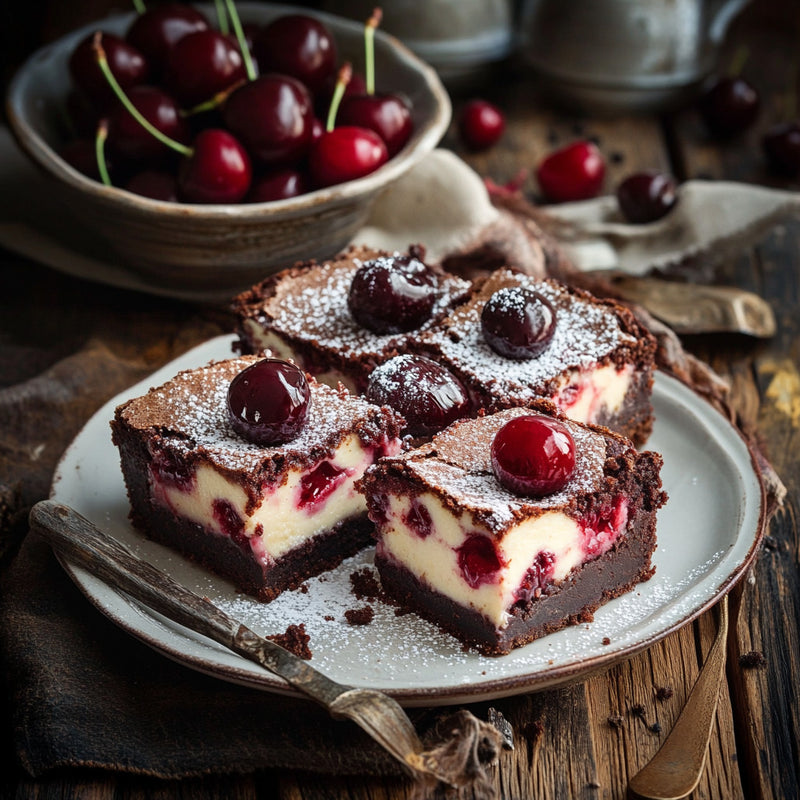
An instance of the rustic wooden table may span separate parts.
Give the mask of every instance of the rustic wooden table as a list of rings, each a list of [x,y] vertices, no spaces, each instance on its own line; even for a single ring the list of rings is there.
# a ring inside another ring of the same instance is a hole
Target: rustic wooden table
[[[764,341],[729,335],[686,337],[683,344],[731,382],[733,404],[744,426],[756,430],[788,491],[785,506],[775,517],[750,573],[735,590],[741,601],[741,614],[729,637],[727,674],[721,692],[705,771],[693,797],[768,799],[781,800],[800,796],[800,707],[797,696],[800,643],[800,575],[798,571],[800,490],[800,219],[773,228],[757,245],[724,262],[705,278],[753,290],[770,302],[779,326],[774,338]],[[767,125],[796,113],[800,75],[797,10],[792,0],[771,0],[749,8],[730,31],[727,56],[745,43],[750,51],[745,73],[762,91],[763,103],[760,120],[744,135],[724,144],[709,140],[694,109],[687,108],[666,117],[578,117],[548,108],[538,97],[532,76],[514,69],[466,94],[480,92],[506,111],[509,123],[503,140],[486,154],[463,153],[453,129],[444,140],[482,174],[501,184],[517,177],[521,168],[531,169],[551,149],[580,135],[595,139],[609,160],[608,192],[626,175],[644,168],[668,169],[681,179],[702,177],[800,189],[797,181],[780,180],[766,170],[758,142]],[[624,798],[628,778],[655,753],[679,713],[716,632],[716,615],[710,611],[649,649],[582,683],[519,697],[509,718],[516,734],[516,748],[503,752],[492,775],[502,798]],[[148,778],[68,771],[32,781],[18,766],[6,748],[0,772],[1,798],[46,797],[136,798],[178,796],[201,798],[227,797],[334,798],[412,798],[413,787],[401,779],[317,776],[297,771],[165,782]],[[7,252],[0,252],[4,288],[0,302],[0,364],[8,364],[27,351],[21,344],[31,317],[50,332],[40,290],[51,273]],[[218,312],[190,312],[160,301],[168,343],[149,327],[142,332],[142,345],[131,344],[132,356],[157,362],[193,343],[181,341],[179,327],[182,317],[208,314],[210,331],[220,321]],[[108,320],[100,300],[103,289],[58,276],[55,285],[85,300],[83,307],[56,316],[84,332],[100,333]],[[41,336],[32,334],[32,344],[43,367],[65,356],[63,338],[49,353]],[[536,185],[531,172],[522,187],[528,198],[536,198]],[[131,302],[127,323],[135,325],[140,299]],[[464,97],[453,92],[456,110]]]

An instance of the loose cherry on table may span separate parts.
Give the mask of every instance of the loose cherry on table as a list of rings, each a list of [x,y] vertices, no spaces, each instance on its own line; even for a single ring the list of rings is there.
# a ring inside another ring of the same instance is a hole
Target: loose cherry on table
[[[793,121],[774,125],[768,129],[762,138],[762,147],[771,168],[780,174],[792,178],[800,173],[800,123]]]
[[[378,134],[386,146],[389,158],[399,152],[409,139],[413,131],[413,125],[409,104],[404,98],[396,94],[375,92],[374,43],[374,33],[381,20],[381,10],[376,8],[364,28],[366,73],[365,89],[362,93],[346,92],[342,99],[338,117],[339,124],[364,128],[371,130]]]
[[[90,34],[79,43],[70,55],[68,67],[72,80],[83,96],[97,109],[107,109],[115,103],[116,98],[97,62],[93,45],[94,35]],[[146,83],[150,75],[150,66],[144,55],[135,47],[121,37],[106,33],[104,37],[104,46],[109,67],[120,86],[126,91],[137,85]]]
[[[456,420],[467,415],[470,407],[467,393],[463,385],[452,373],[439,363],[421,355],[405,354],[393,358],[373,370],[366,391],[366,399],[378,405],[388,405],[402,415],[406,421],[405,433],[412,436],[429,435],[441,430]]]
[[[537,168],[537,177],[540,189],[548,200],[555,202],[579,201],[597,196],[602,188],[605,175],[605,161],[599,149],[592,141],[581,140],[563,147],[544,158]]]
[[[617,188],[616,196],[621,212],[628,222],[639,224],[654,222],[664,217],[675,205],[678,199],[676,182],[671,176],[660,172],[653,171],[633,174],[624,179]]]
[[[262,73],[274,72],[291,76],[301,81],[313,95],[321,91],[330,77],[336,72],[337,50],[333,36],[323,22],[304,14],[286,14],[265,25],[255,34],[253,42],[254,54]]]
[[[752,125],[757,118],[760,108],[760,97],[756,88],[741,75],[731,75],[718,78],[703,94],[700,99],[700,113],[705,124],[713,136],[720,138],[729,138],[742,132]]]
[[[575,469],[575,445],[572,435],[564,423],[559,420],[539,414],[527,414],[511,419],[496,433],[491,445],[491,461],[494,473],[500,483],[510,491],[521,495],[539,497],[557,492],[567,484]]]
[[[429,319],[439,291],[437,277],[422,260],[422,255],[417,251],[413,251],[407,256],[381,257],[364,262],[355,273],[348,293],[348,307],[354,319],[362,326],[378,334],[400,333],[416,329]]]
[[[522,287],[506,287],[493,293],[484,305],[481,314],[481,327],[484,339],[495,352],[507,358],[522,360],[534,358],[546,350],[552,340],[556,326],[556,313],[551,303],[539,293]]]
[[[505,117],[498,107],[493,104],[481,99],[474,99],[467,102],[463,107],[459,116],[458,128],[461,139],[468,148],[477,151],[486,149],[494,145],[502,136],[505,130]]]
[[[306,423],[310,405],[310,390],[304,372],[293,364],[280,359],[266,358],[249,366],[232,379],[227,394],[227,411],[232,428],[247,440],[262,445],[276,445],[285,443],[297,437]]]

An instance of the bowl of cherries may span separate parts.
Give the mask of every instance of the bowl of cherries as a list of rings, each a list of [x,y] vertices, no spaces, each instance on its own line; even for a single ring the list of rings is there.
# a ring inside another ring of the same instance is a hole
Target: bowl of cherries
[[[45,172],[66,213],[109,246],[122,263],[154,286],[234,293],[297,260],[329,257],[345,247],[368,218],[373,199],[438,145],[452,116],[450,100],[435,71],[394,38],[379,30],[380,10],[362,24],[299,7],[226,1],[210,5],[190,5],[182,2],[150,3],[131,13],[116,14],[79,29],[34,53],[12,79],[6,102],[11,129],[22,150]]]

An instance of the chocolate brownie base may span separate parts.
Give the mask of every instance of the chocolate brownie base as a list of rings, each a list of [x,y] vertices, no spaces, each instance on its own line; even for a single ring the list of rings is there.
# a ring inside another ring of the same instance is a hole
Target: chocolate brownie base
[[[521,646],[568,626],[592,621],[594,612],[603,604],[631,590],[639,583],[652,577],[655,570],[651,563],[651,556],[655,548],[655,513],[645,512],[638,515],[632,531],[605,554],[571,572],[567,579],[550,589],[539,598],[514,607],[511,620],[506,628],[499,630],[478,612],[457,603],[420,582],[410,571],[390,560],[377,557],[375,561],[385,593],[405,610],[412,611],[459,639],[464,644],[490,656],[504,655]]]

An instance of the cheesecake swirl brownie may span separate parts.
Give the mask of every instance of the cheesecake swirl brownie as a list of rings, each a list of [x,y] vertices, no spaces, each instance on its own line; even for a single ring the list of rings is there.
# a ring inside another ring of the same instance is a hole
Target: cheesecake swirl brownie
[[[453,424],[422,447],[382,459],[368,469],[360,483],[376,526],[376,564],[384,591],[403,608],[430,620],[468,646],[489,655],[501,654],[569,625],[591,620],[598,606],[626,592],[653,574],[651,559],[656,543],[656,511],[665,501],[660,479],[661,457],[653,452],[637,452],[630,441],[602,427],[585,425],[552,415],[552,405],[537,404],[535,409],[515,408]],[[521,458],[522,468],[514,478],[514,458]],[[530,462],[538,448],[542,456],[537,463]]]
[[[399,450],[402,419],[390,410],[308,379],[292,364],[246,355],[181,372],[166,383],[117,407],[112,423],[112,438],[119,451],[134,526],[149,536],[176,549],[234,582],[239,589],[266,601],[337,564],[371,542],[372,525],[367,518],[365,501],[354,485],[369,464]],[[265,437],[256,442],[267,412],[252,407],[260,392],[280,413]],[[245,375],[249,392],[235,411],[234,381]]]

